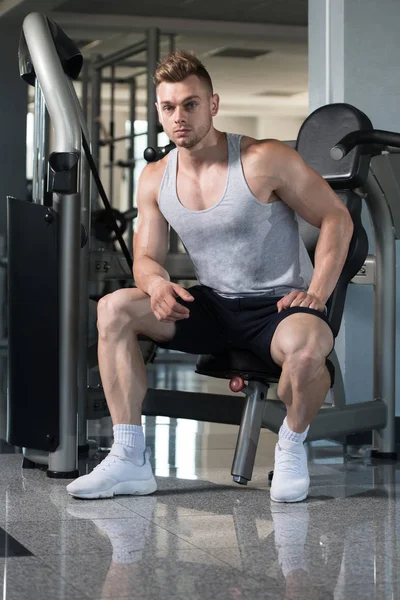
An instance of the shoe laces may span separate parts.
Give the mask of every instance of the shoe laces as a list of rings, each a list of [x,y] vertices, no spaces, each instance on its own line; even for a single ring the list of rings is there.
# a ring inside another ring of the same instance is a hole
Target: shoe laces
[[[109,453],[105,459],[96,466],[93,470],[100,470],[105,471],[118,462],[125,459],[125,458],[115,454]]]
[[[300,474],[301,460],[302,458],[300,453],[291,451],[287,449],[283,449],[278,443],[279,450],[277,459],[280,469],[297,474]]]

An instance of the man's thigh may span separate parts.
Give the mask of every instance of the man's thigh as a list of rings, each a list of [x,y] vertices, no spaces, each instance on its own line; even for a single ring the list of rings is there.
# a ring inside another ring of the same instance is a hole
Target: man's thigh
[[[332,351],[334,343],[333,335],[325,314],[319,311],[303,307],[293,307],[279,313],[277,311],[267,316],[259,332],[249,344],[249,348],[266,363],[271,373],[278,377],[281,372],[281,367],[286,352],[296,344],[301,344],[305,340],[314,340],[319,344],[326,356]]]
[[[189,318],[176,321],[175,326],[175,333],[171,340],[167,342],[162,342],[158,344],[161,348],[171,349],[194,354],[212,354],[221,353],[229,348],[228,334],[222,324],[213,302],[213,295],[206,292],[203,287],[198,285],[188,289],[189,293],[196,299],[192,302],[186,302],[181,299],[177,299],[180,303],[188,308],[190,312]]]

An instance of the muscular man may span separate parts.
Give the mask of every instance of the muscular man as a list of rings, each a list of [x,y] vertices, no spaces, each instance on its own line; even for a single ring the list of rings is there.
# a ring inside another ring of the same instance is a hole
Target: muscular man
[[[134,277],[137,289],[121,289],[101,299],[98,307],[99,363],[103,385],[114,427],[114,442],[110,454],[90,474],[82,476],[66,487],[71,495],[83,498],[110,497],[117,494],[150,494],[157,489],[145,447],[141,419],[141,406],[146,390],[146,372],[137,338],[139,333],[151,337],[162,347],[194,353],[219,353],[231,348],[246,348],[260,356],[280,378],[277,392],[288,409],[276,447],[271,499],[277,502],[297,502],[307,497],[309,485],[306,453],[303,444],[310,424],[320,408],[330,387],[326,358],[333,346],[333,336],[325,316],[324,307],[336,284],[346,257],[353,229],[351,217],[343,204],[327,183],[292,149],[277,140],[256,140],[249,137],[223,133],[213,127],[213,117],[218,114],[219,96],[214,93],[210,76],[199,60],[190,53],[181,50],[165,58],[154,75],[159,118],[164,130],[177,147],[159,162],[146,166],[141,176],[138,192],[139,223],[134,238]],[[177,232],[194,264],[199,285],[187,290],[171,281],[163,265],[168,249],[168,223]],[[320,229],[314,271],[298,232],[295,212]]]

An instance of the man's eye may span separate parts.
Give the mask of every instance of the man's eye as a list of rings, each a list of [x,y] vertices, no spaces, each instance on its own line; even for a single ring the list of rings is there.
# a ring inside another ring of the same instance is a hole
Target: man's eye
[[[168,106],[166,106],[163,108],[165,109],[163,110],[168,112],[172,110],[172,107]]]
[[[192,109],[196,107],[196,103],[192,102],[193,103],[189,103],[185,106],[187,107],[185,108]]]

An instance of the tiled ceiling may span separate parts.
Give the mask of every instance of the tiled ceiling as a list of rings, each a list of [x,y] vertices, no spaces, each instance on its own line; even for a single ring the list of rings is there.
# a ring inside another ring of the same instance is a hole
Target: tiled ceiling
[[[220,21],[306,26],[308,15],[308,0],[206,0],[202,1],[194,0],[139,0],[133,1],[119,0],[68,0],[57,6],[54,10],[62,12],[125,15],[132,15],[150,17],[163,17]]]

